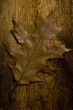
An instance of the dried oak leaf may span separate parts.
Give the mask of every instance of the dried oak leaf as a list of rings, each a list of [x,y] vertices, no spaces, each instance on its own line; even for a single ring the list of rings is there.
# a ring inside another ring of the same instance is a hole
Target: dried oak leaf
[[[22,26],[13,19],[13,28],[12,32],[13,36],[17,42],[17,43],[19,46],[19,48],[17,50],[13,48],[12,49],[11,51],[10,49],[10,54],[15,60],[16,64],[12,69],[14,76],[16,80],[20,84],[27,84],[32,81],[42,81],[42,80],[38,78],[36,74],[40,69],[42,70],[46,65],[46,60],[50,58],[57,58],[62,57],[62,54],[67,51],[69,51],[70,50],[65,48],[65,47],[66,46],[61,43],[62,42],[57,41],[57,43],[55,46],[54,43],[50,43],[50,41],[54,41],[53,42],[55,41],[53,40],[56,35],[62,30],[62,28],[55,25],[56,19],[59,18],[55,16],[53,12],[50,13],[48,17],[45,18],[47,19],[44,19],[38,15],[36,18],[35,23],[35,28],[36,32],[35,32],[32,34],[31,34],[26,30],[24,30]]]

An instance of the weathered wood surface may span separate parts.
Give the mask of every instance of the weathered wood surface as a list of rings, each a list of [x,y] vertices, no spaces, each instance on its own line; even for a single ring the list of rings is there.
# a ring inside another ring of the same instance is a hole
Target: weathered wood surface
[[[73,83],[72,79],[73,75],[72,63],[73,63],[72,59],[73,55],[72,52],[64,54],[64,58],[66,59],[54,59],[48,60],[48,65],[49,67],[53,67],[56,69],[53,71],[49,70],[49,74],[39,73],[39,77],[45,81],[43,82],[34,82],[27,85],[21,85],[16,87],[11,97],[10,96],[12,90],[15,86],[15,84],[12,76],[5,76],[7,74],[13,74],[9,72],[8,67],[4,65],[6,64],[7,65],[7,61],[5,59],[8,58],[6,54],[7,53],[2,53],[3,47],[1,47],[0,54],[1,60],[2,58],[5,60],[1,61],[0,59],[0,64],[3,62],[4,68],[2,70],[0,68],[0,77],[2,76],[3,78],[3,74],[1,73],[4,73],[5,78],[4,76],[4,81],[1,82],[6,82],[7,85],[4,86],[3,83],[1,86],[5,88],[5,86],[6,88],[6,89],[1,89],[1,87],[0,87],[0,91],[4,90],[5,91],[7,92],[7,96],[6,95],[2,97],[6,97],[0,100],[7,99],[5,101],[6,104],[2,106],[2,104],[0,104],[1,107],[0,110],[73,110],[73,95],[72,97],[73,92],[72,83]],[[65,28],[61,34],[59,38],[65,43],[67,47],[73,48],[73,42],[71,25],[72,17],[71,13],[72,11],[72,1],[70,0],[39,0],[35,1],[31,0],[4,0],[0,1],[0,41],[1,43],[6,41],[9,40],[11,44],[15,48],[14,40],[12,38],[10,32],[11,29],[12,31],[12,19],[14,16],[16,20],[22,23],[23,27],[25,25],[27,29],[31,32],[35,31],[34,30],[34,20],[36,19],[35,17],[37,13],[37,9],[41,16],[45,18],[51,10],[55,8],[57,5],[58,10],[60,11],[61,17],[58,22],[59,24],[64,25],[65,25]],[[1,53],[6,55],[6,56],[2,56]],[[5,71],[5,69],[8,70],[4,72],[3,70],[4,69]],[[12,85],[12,89],[11,87],[10,91],[9,89]],[[9,92],[8,93],[7,88],[8,90],[11,92]],[[6,80],[7,78],[8,80],[7,82]],[[9,81],[11,78],[11,82]],[[11,85],[8,86],[8,83],[9,84]],[[7,104],[6,102],[7,100],[8,102]],[[1,93],[0,96],[1,98]]]

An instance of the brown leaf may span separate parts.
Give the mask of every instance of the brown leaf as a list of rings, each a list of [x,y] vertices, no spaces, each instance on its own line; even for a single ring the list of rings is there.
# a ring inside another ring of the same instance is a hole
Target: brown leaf
[[[12,70],[16,80],[18,81],[18,83],[22,84],[26,84],[32,81],[41,81],[36,75],[37,72],[43,68],[46,64],[46,60],[50,58],[55,58],[62,57],[62,54],[67,51],[70,51],[64,47],[66,46],[61,43],[62,42],[57,41],[57,45],[55,46],[54,44],[50,45],[50,40],[53,40],[54,43],[54,40],[53,39],[57,34],[58,33],[63,29],[60,27],[55,26],[53,22],[53,25],[52,22],[49,22],[49,18],[51,18],[55,22],[54,18],[52,18],[52,16],[54,17],[51,13],[50,17],[46,18],[46,19],[45,21],[42,17],[38,16],[36,19],[35,23],[36,25],[35,24],[36,30],[36,34],[31,34],[26,30],[24,30],[22,26],[18,24],[14,19],[13,22],[13,28],[12,32],[15,39],[20,46],[19,50],[17,50],[13,49],[12,51],[12,55],[15,59],[16,63],[15,67],[12,68]]]

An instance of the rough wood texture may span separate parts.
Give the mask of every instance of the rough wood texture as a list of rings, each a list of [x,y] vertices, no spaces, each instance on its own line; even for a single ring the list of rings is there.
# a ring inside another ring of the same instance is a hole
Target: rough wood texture
[[[12,91],[15,86],[16,82],[15,82],[11,72],[7,65],[8,57],[7,53],[5,51],[3,47],[1,47],[0,52],[0,63],[3,67],[0,70],[0,78],[3,79],[0,83],[0,108],[1,106],[0,110],[73,110],[73,90],[72,85],[73,87],[73,64],[72,66],[73,60],[72,62],[73,53],[72,51],[64,54],[64,58],[56,59],[48,59],[48,66],[51,67],[49,68],[54,67],[54,69],[52,72],[51,68],[47,74],[41,73],[37,74],[45,81],[43,82],[34,82],[27,85],[22,85],[16,86],[16,87],[12,95],[11,96]],[[41,16],[45,18],[51,10],[55,8],[56,6],[59,11],[61,16],[61,17],[58,22],[58,24],[65,25],[65,27],[63,31],[59,37],[66,45],[68,47],[73,48],[73,44],[72,31],[72,24],[71,26],[72,17],[71,12],[72,14],[72,0],[28,0],[0,0],[0,43],[4,42],[8,42],[6,41],[9,40],[12,47],[16,48],[16,45],[10,33],[10,30],[12,30],[12,19],[14,16],[16,20],[22,23],[22,24],[24,28],[24,24],[28,30],[28,31],[32,32],[35,31],[34,28],[34,22],[36,18],[37,10]],[[2,105],[1,99],[2,100],[4,101]],[[5,91],[4,93],[1,91]]]

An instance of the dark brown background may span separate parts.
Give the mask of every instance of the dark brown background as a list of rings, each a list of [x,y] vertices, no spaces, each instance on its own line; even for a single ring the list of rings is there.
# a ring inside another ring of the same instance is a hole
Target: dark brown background
[[[43,77],[44,81],[45,82],[38,82],[30,83],[27,85],[22,85],[16,86],[12,96],[11,95],[14,88],[16,84],[16,82],[12,73],[8,66],[9,57],[8,54],[5,49],[2,45],[3,42],[6,42],[6,40],[9,40],[14,47],[16,46],[10,36],[10,31],[12,28],[12,18],[15,17],[15,19],[23,24],[23,26],[25,25],[27,29],[31,32],[35,31],[34,30],[34,22],[37,11],[37,9],[39,13],[43,18],[47,18],[46,17],[50,11],[56,7],[59,10],[60,14],[60,18],[58,22],[56,23],[63,25],[65,25],[65,27],[61,34],[59,35],[59,39],[69,48],[73,48],[73,44],[72,27],[72,0],[27,0],[0,0],[0,46],[1,44],[0,49],[0,110],[73,110],[73,57],[73,51],[63,54],[64,58],[60,58],[48,59],[48,65],[55,68],[55,70],[54,71],[48,70],[50,71],[46,74],[42,73],[39,73],[42,79]]]

